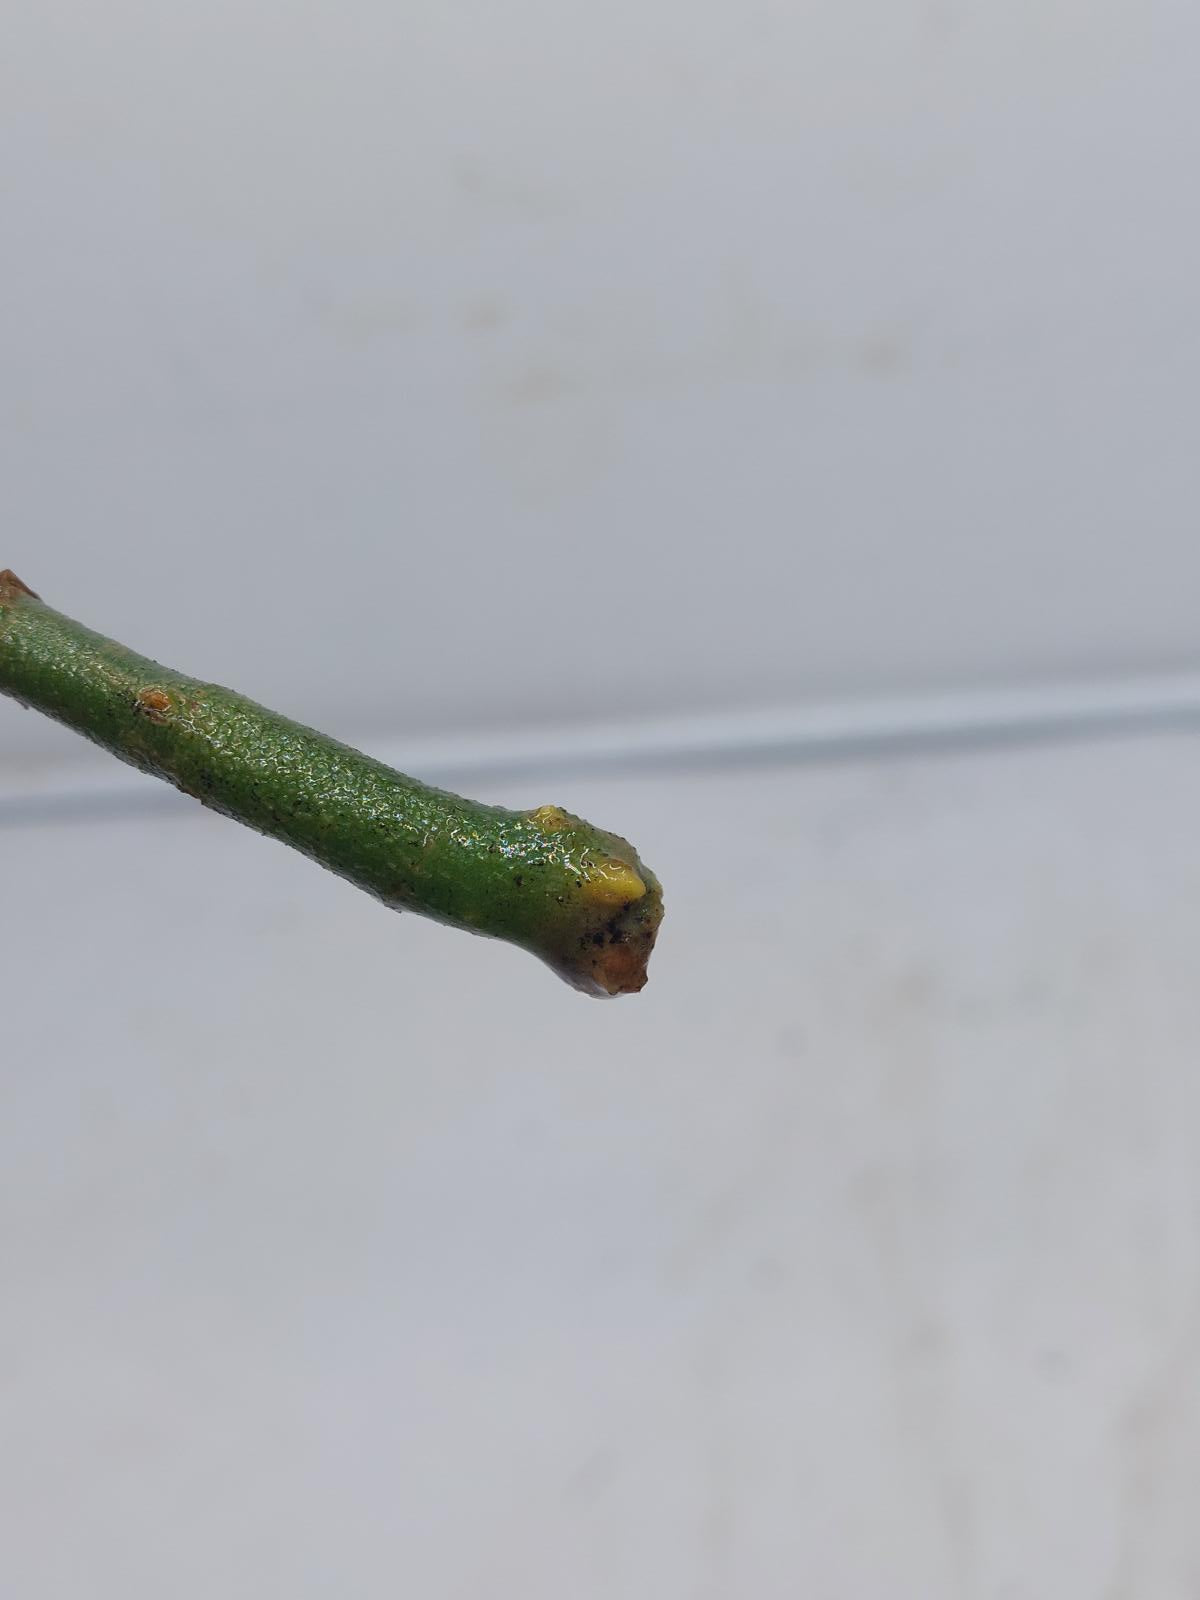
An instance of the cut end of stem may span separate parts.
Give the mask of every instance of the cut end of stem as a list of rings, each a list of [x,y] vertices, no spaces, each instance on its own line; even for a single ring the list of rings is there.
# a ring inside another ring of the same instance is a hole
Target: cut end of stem
[[[655,942],[662,913],[661,893],[656,886],[639,900],[628,906],[602,930],[601,944],[595,946],[590,965],[590,975],[597,993],[608,996],[637,993],[645,986],[648,977],[647,966]]]
[[[551,959],[551,964],[574,988],[601,998],[637,993],[647,984],[647,969],[664,911],[659,882],[643,867],[640,874],[627,867],[630,892],[621,901],[605,900],[585,892],[581,904],[587,907],[586,921],[560,959]]]

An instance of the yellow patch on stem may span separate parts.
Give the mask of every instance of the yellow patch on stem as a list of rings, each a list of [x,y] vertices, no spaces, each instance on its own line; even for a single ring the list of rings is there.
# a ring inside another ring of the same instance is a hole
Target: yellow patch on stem
[[[584,882],[584,892],[588,899],[603,906],[623,906],[642,898],[647,893],[645,883],[633,868],[627,864],[614,858],[601,861],[587,871]]]

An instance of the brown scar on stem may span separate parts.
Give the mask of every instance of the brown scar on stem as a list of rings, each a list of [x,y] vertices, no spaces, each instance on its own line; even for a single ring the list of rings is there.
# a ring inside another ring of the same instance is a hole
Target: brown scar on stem
[[[0,603],[15,600],[23,596],[35,599],[41,598],[10,569],[0,570]]]
[[[159,724],[164,723],[171,704],[169,696],[162,688],[143,688],[136,697],[136,709],[150,720]]]

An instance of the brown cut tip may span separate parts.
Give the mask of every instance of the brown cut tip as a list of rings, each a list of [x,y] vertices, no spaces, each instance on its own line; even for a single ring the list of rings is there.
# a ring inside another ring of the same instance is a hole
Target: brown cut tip
[[[641,895],[618,910],[600,907],[600,914],[589,919],[568,950],[549,962],[567,982],[583,992],[602,997],[638,993],[647,983],[647,968],[662,917],[662,894],[657,882],[649,872]]]
[[[10,602],[24,596],[35,599],[41,598],[31,589],[10,569],[0,570],[0,603]]]

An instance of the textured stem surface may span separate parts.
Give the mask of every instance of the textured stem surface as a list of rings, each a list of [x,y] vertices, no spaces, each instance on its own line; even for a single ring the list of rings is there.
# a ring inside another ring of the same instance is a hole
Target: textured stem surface
[[[50,609],[10,571],[0,572],[0,691],[61,721],[143,771],[160,777],[210,807],[288,844],[397,909],[410,910],[480,934],[512,941],[538,955],[575,987],[597,995],[639,991],[662,914],[661,888],[627,842],[551,805],[524,813],[475,803],[421,783],[234,693],[161,667]]]

